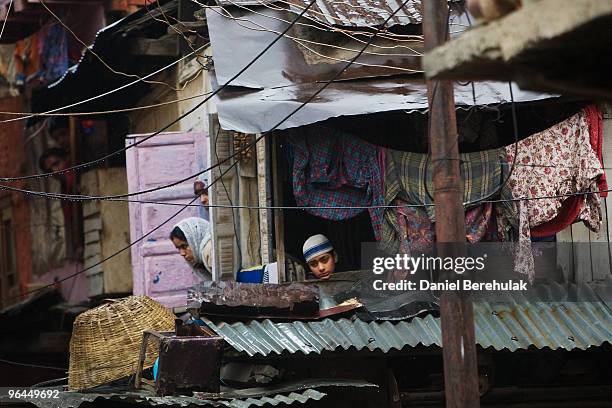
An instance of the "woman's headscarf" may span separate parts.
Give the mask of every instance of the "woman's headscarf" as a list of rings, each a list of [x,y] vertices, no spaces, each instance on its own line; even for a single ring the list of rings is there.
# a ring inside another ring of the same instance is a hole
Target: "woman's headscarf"
[[[207,172],[200,174],[196,179],[194,183],[194,193],[196,192],[200,192],[200,193],[209,188],[210,184],[210,176],[208,172]]]
[[[177,227],[182,231],[186,238],[187,244],[191,247],[196,265],[192,265],[196,270],[199,265],[204,265],[204,261],[202,258],[205,246],[211,239],[210,223],[202,218],[190,217],[180,221],[174,226]]]

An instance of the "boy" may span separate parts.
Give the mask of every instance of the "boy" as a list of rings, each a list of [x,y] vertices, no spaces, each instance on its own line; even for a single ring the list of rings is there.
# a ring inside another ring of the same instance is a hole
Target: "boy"
[[[323,234],[317,234],[307,239],[303,246],[303,253],[311,273],[315,278],[324,280],[329,278],[334,273],[336,264],[338,260],[338,256],[331,243]]]

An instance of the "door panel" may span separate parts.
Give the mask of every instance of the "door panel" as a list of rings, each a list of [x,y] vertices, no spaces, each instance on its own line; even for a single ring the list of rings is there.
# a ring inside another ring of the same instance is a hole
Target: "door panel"
[[[173,226],[183,218],[202,215],[202,209],[198,207],[187,207],[163,226],[132,247],[132,259],[134,294],[149,296],[168,307],[183,307],[186,303],[186,289],[199,281],[189,266],[177,252],[168,237]],[[126,151],[129,192],[134,192],[172,183],[196,173],[206,168],[208,140],[204,134],[195,132],[184,133],[178,132],[169,132],[160,134],[137,146]],[[182,208],[178,206],[149,203],[130,203],[130,230],[132,242],[159,226]],[[193,198],[193,178],[176,186],[150,193],[142,194],[133,198],[144,201],[188,204]],[[146,135],[130,135],[126,141],[127,146],[143,139]],[[194,204],[200,203],[196,200]]]

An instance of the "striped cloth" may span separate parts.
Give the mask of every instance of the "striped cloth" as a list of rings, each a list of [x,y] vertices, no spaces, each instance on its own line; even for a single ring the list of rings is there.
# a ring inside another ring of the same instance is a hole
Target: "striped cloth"
[[[379,154],[381,149],[354,136],[343,134],[324,126],[320,125],[306,133],[295,132],[289,139],[292,151],[293,193],[298,207],[352,207],[379,206],[383,204],[381,163],[379,163]],[[316,208],[305,210],[316,216],[335,221],[353,218],[365,209],[350,209]],[[375,236],[379,240],[383,216],[383,208],[370,208],[369,212]]]
[[[428,205],[425,209],[432,223],[435,222],[435,210],[433,204],[434,187],[433,182],[433,166],[431,160],[427,160],[427,156],[423,154],[397,151],[389,149],[386,151],[385,170],[385,188],[384,199],[385,205],[393,205],[402,202],[412,205]],[[506,157],[504,149],[494,149],[480,152],[460,154],[461,174],[463,182],[463,201],[467,203],[476,202],[490,196],[495,196],[507,174]],[[398,222],[398,209],[391,208],[384,211],[384,220],[382,228],[382,243],[387,250],[397,251],[405,234]],[[507,217],[516,220],[516,209],[513,201],[502,204],[498,212],[502,212]],[[511,193],[507,187],[500,195],[504,198],[512,198]]]

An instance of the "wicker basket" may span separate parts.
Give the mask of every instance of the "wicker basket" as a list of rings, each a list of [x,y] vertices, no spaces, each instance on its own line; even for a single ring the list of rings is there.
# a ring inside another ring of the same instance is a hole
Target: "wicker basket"
[[[155,301],[145,296],[131,296],[123,299],[115,300],[80,314],[75,320],[70,345],[69,378],[68,384],[71,390],[83,390],[135,374],[142,341],[142,334],[144,330],[167,331],[174,330],[175,315]],[[153,342],[149,343],[144,367],[151,367],[158,354]]]

